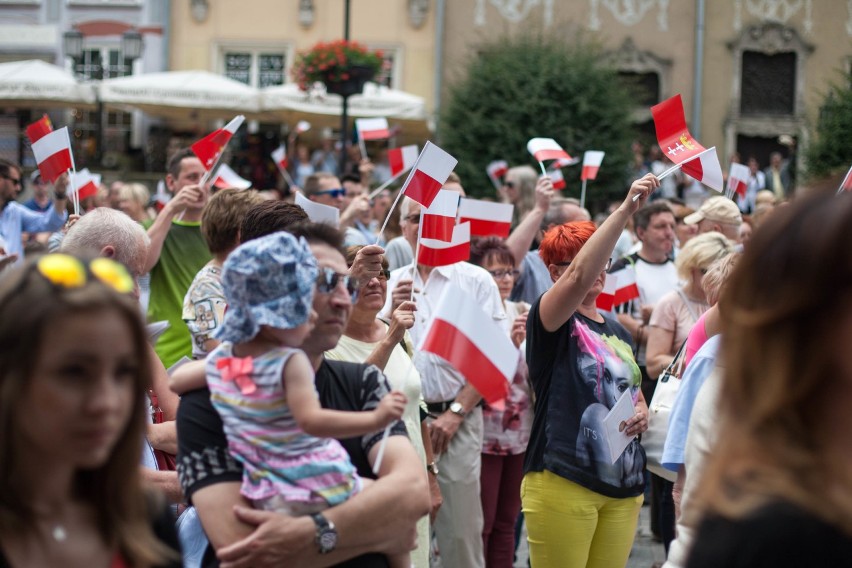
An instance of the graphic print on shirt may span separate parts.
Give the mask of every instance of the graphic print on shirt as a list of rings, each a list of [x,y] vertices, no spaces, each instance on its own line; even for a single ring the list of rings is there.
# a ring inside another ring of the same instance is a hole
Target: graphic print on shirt
[[[588,405],[582,415],[576,445],[576,457],[579,463],[592,469],[602,481],[617,487],[631,487],[642,483],[643,461],[641,457],[638,440],[634,439],[615,463],[610,463],[608,442],[603,432],[603,420],[625,390],[630,389],[634,403],[638,400],[641,378],[639,369],[632,356],[632,348],[619,337],[598,334],[590,330],[588,326],[578,319],[574,319],[571,334],[576,338],[580,354],[576,362],[578,373],[596,401]]]

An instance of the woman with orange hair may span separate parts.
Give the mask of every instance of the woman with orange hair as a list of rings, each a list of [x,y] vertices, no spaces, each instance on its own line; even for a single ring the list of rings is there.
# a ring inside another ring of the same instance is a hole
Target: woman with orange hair
[[[541,243],[540,254],[555,284],[534,303],[528,316],[526,356],[535,396],[533,427],[524,465],[525,475],[522,485],[522,502],[527,524],[531,563],[537,568],[609,567],[625,565],[631,549],[643,497],[645,456],[635,438],[613,464],[601,421],[626,390],[632,398],[636,414],[624,424],[629,437],[643,433],[648,427],[648,410],[640,389],[641,375],[632,355],[631,336],[618,322],[597,312],[596,300],[604,285],[610,255],[627,221],[659,185],[657,178],[649,173],[633,183],[623,203],[596,231],[593,222],[570,223],[550,229]]]

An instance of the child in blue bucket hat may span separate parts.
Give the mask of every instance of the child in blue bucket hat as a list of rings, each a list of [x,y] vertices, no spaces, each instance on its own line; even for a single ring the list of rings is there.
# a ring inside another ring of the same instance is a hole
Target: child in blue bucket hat
[[[298,349],[311,330],[316,316],[312,309],[313,290],[318,274],[316,261],[304,239],[297,239],[288,233],[278,232],[245,243],[231,253],[223,265],[222,280],[228,306],[217,336],[222,342],[206,359],[206,373],[212,403],[221,415],[231,454],[244,465],[241,492],[255,507],[295,515],[313,514],[340,503],[361,489],[368,481],[359,478],[342,445],[332,437],[347,438],[375,432],[401,417],[406,402],[400,392],[385,395],[375,411],[349,412],[324,409],[320,406],[314,383],[313,369],[306,355]],[[393,566],[409,566],[395,560]]]

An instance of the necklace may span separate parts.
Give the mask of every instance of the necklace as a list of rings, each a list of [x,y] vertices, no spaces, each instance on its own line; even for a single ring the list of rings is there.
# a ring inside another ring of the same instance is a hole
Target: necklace
[[[52,527],[51,531],[51,535],[56,542],[62,542],[66,541],[68,535],[66,530],[64,526],[57,523]]]

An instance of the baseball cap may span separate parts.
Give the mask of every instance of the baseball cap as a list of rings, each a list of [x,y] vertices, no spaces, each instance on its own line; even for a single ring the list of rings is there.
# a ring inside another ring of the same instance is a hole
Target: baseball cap
[[[694,225],[705,219],[725,224],[740,224],[742,221],[742,216],[736,204],[731,200],[723,196],[715,196],[706,200],[697,211],[689,215],[684,218],[684,223],[688,225]]]

